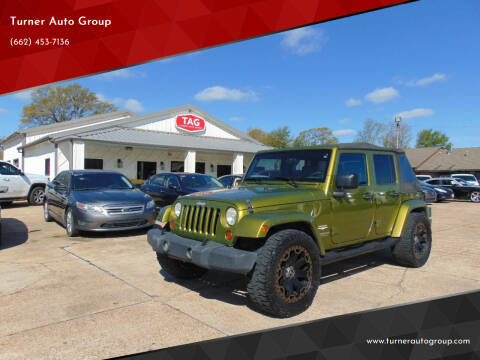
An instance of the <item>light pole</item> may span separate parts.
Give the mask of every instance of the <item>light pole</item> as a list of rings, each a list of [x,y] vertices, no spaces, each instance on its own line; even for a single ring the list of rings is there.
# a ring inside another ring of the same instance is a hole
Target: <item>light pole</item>
[[[396,117],[395,115],[396,131],[396,148],[399,148],[400,129],[401,116],[397,115]]]

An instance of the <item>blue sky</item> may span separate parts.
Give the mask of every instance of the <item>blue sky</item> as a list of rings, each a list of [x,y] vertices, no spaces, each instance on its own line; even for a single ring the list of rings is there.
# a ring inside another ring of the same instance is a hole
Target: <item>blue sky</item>
[[[415,134],[422,129],[431,128],[445,132],[456,147],[480,146],[480,25],[480,3],[476,0],[423,0],[416,2],[269,36],[227,45],[95,76],[75,80],[110,102],[139,113],[150,112],[189,103],[197,106],[244,132],[250,127],[259,127],[268,131],[283,126],[289,126],[294,136],[304,129],[325,126],[331,128],[342,141],[351,141],[367,117],[384,122],[392,122],[395,114],[401,114]],[[18,128],[22,108],[29,100],[28,91],[0,97],[1,136],[7,136]]]

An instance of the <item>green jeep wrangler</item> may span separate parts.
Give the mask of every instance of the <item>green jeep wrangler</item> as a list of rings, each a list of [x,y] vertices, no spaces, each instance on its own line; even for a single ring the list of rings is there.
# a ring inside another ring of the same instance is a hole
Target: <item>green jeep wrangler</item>
[[[421,198],[415,175],[403,151],[383,148],[367,144],[356,143],[302,148],[263,151],[256,154],[238,188],[196,193],[180,197],[172,205],[161,209],[158,219],[166,224],[163,229],[150,229],[147,237],[163,269],[174,277],[188,279],[201,277],[209,268],[243,274],[248,277],[247,295],[258,309],[276,316],[287,317],[298,314],[310,307],[320,282],[321,266],[337,261],[386,248],[391,248],[394,260],[403,266],[420,267],[427,261],[431,248],[431,210]]]

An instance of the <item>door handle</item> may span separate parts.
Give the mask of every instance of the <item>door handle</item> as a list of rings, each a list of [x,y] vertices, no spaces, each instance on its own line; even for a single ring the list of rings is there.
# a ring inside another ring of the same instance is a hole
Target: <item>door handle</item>
[[[367,193],[363,195],[362,198],[368,200],[369,200],[374,198],[374,194],[372,193]]]
[[[401,195],[399,192],[392,192],[388,194],[392,197],[397,197]]]
[[[9,181],[11,180],[7,178],[3,178],[4,181]]]

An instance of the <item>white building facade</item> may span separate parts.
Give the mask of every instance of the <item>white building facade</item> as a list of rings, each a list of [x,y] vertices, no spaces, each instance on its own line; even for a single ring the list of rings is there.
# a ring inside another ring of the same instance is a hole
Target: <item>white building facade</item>
[[[48,176],[52,180],[60,171],[82,169],[99,169],[119,171],[133,180],[143,180],[155,173],[168,172],[194,172],[212,175],[217,177],[228,174],[243,174],[252,158],[254,153],[267,148],[251,137],[191,105],[187,105],[143,115],[137,115],[127,110],[18,131],[12,134],[1,143],[4,161],[11,163],[28,173]]]

